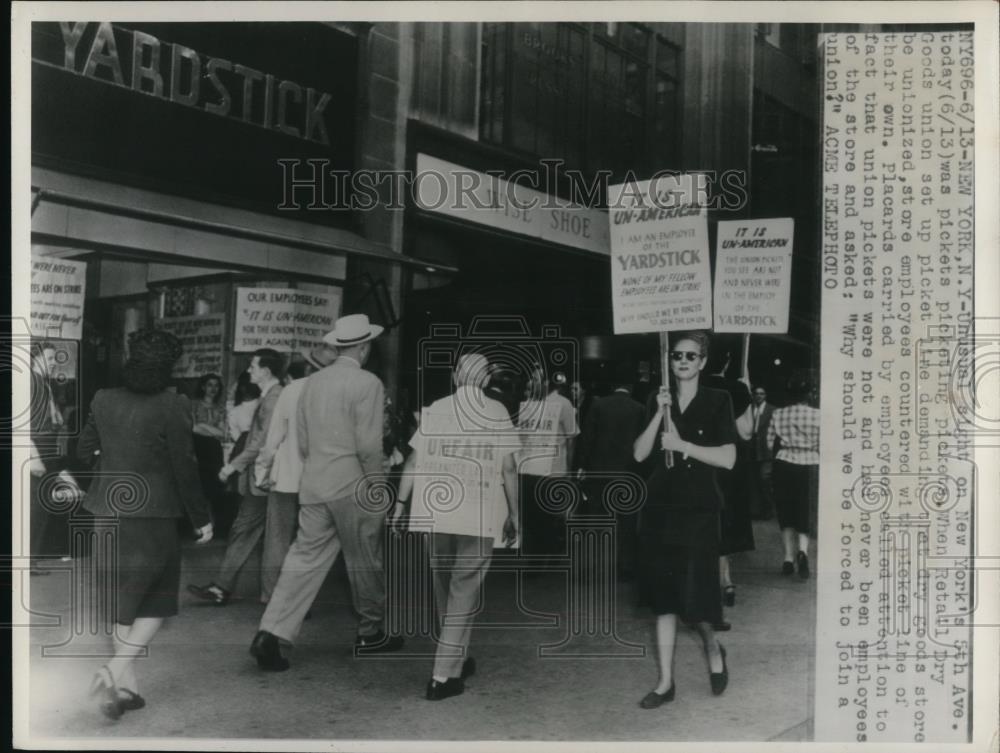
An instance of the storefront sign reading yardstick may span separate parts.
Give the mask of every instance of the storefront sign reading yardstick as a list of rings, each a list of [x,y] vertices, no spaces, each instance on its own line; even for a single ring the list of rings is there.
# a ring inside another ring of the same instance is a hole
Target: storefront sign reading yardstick
[[[793,222],[791,218],[775,219],[718,222],[715,287],[715,332],[766,333],[787,333],[792,259]]]
[[[248,124],[279,131],[291,136],[323,144],[330,144],[325,121],[325,111],[331,102],[331,95],[270,74],[240,63],[202,54],[184,45],[163,41],[146,32],[121,27],[110,23],[64,22],[59,24],[64,48],[64,68],[76,74],[100,80],[222,117],[236,118]],[[83,41],[89,26],[96,26],[96,32]],[[124,59],[119,50],[120,44],[131,53]]]
[[[654,332],[694,328],[710,328],[712,324],[711,288],[706,207],[702,206],[695,191],[695,175],[684,175],[609,187],[609,206],[614,334]]]

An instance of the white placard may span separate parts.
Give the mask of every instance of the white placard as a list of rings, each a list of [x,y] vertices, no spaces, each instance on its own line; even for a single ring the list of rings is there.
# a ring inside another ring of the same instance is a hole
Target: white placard
[[[453,411],[434,412],[427,407],[422,413],[419,431],[423,434],[417,459],[410,524],[416,530],[469,535],[495,539],[502,532],[496,528],[506,519],[506,509],[501,486],[501,451],[496,436],[465,432]]]
[[[285,288],[272,288],[255,287],[237,289],[236,315],[233,352],[251,352],[260,348],[271,348],[279,352],[306,351],[321,344],[323,336],[332,330],[340,311],[341,294],[338,288],[328,287],[323,292]]]
[[[225,313],[156,319],[155,327],[171,332],[180,340],[183,346],[183,353],[174,366],[172,374],[173,378],[194,378],[210,373],[221,374],[223,366],[225,327]]]
[[[518,472],[542,476],[550,475],[560,453],[560,444],[566,440],[560,429],[561,405],[554,401],[531,400],[521,403],[519,414],[518,428],[521,434],[522,449],[519,453]]]
[[[684,175],[609,187],[609,206],[614,334],[659,332],[682,329],[710,328],[712,324],[711,284],[708,242],[707,211],[695,195],[695,175]]]
[[[790,218],[718,222],[715,276],[714,315],[716,332],[765,333],[788,333],[788,324],[794,221]]]
[[[64,259],[32,256],[30,292],[30,318],[31,334],[35,337],[74,340],[80,340],[82,336],[82,323],[85,298],[86,263]]]

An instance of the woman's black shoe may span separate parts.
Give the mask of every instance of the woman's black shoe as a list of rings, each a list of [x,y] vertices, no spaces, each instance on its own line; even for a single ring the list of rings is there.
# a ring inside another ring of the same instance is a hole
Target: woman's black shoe
[[[118,688],[118,694],[120,707],[126,711],[130,711],[142,709],[146,706],[146,701],[142,696],[135,692],[125,688]]]
[[[803,580],[808,580],[810,573],[808,557],[805,552],[801,551],[797,554],[796,563],[799,578]]]
[[[728,607],[732,607],[735,606],[736,598],[735,586],[729,585],[723,589],[723,604]]]
[[[722,672],[716,673],[710,671],[710,682],[712,693],[717,696],[722,694],[725,690],[728,684],[729,675],[726,660],[726,651],[720,642],[719,648],[722,658],[723,667]]]
[[[98,708],[103,715],[109,719],[116,720],[122,716],[124,709],[116,686],[108,667],[104,665],[96,674],[90,686],[90,695],[96,699]]]
[[[793,575],[795,571],[795,567],[793,562],[789,561],[783,561],[781,573],[784,576],[788,576]]]
[[[673,681],[670,687],[665,693],[660,694],[655,691],[650,691],[640,702],[640,707],[644,709],[654,709],[666,703],[673,701],[675,696],[675,685]]]

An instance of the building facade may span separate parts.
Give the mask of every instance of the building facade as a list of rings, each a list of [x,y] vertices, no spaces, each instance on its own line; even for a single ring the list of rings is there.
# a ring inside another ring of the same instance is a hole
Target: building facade
[[[194,319],[214,344],[178,378],[189,389],[198,370],[218,370],[229,384],[250,358],[246,288],[284,289],[322,300],[341,313],[363,312],[388,328],[371,366],[410,408],[434,395],[419,395],[420,343],[441,323],[466,334],[476,317],[505,317],[533,338],[545,329],[579,343],[585,379],[599,383],[613,360],[629,359],[642,379],[657,379],[658,345],[656,337],[612,337],[608,251],[593,237],[594,227],[554,213],[497,220],[495,207],[462,214],[431,209],[385,180],[362,186],[332,176],[452,169],[478,174],[522,171],[540,193],[600,208],[605,184],[633,175],[641,180],[662,169],[744,175],[747,203],[710,212],[709,220],[792,216],[796,223],[791,326],[788,337],[762,338],[751,352],[751,374],[778,359],[787,365],[811,365],[818,322],[815,226],[818,196],[816,27],[741,24],[535,23],[291,23],[35,23],[32,35],[32,258],[80,260],[86,264],[86,298],[76,374],[82,400],[116,380],[129,331],[154,323]]]

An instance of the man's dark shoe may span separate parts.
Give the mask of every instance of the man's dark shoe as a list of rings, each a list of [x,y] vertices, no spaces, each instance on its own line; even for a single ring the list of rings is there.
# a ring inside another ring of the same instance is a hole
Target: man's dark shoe
[[[377,633],[370,636],[357,636],[355,643],[355,656],[361,656],[393,652],[400,650],[404,644],[404,639],[400,636],[388,636],[381,630]]]
[[[462,664],[460,677],[462,681],[475,674],[477,668],[475,660],[473,657],[467,657]]]
[[[464,681],[460,678],[450,678],[443,683],[432,679],[428,684],[426,690],[426,699],[433,701],[441,700],[464,693]]]
[[[256,658],[259,668],[266,671],[286,671],[290,665],[289,661],[281,655],[280,646],[277,636],[265,631],[258,631],[250,647],[250,654]]]
[[[730,631],[732,627],[731,623],[727,621],[721,620],[723,621],[713,622],[712,625],[713,631],[717,632],[721,632]]]
[[[208,601],[217,606],[224,606],[229,602],[231,593],[214,583],[211,583],[205,586],[199,586],[191,583],[187,587],[188,592],[203,600]]]

